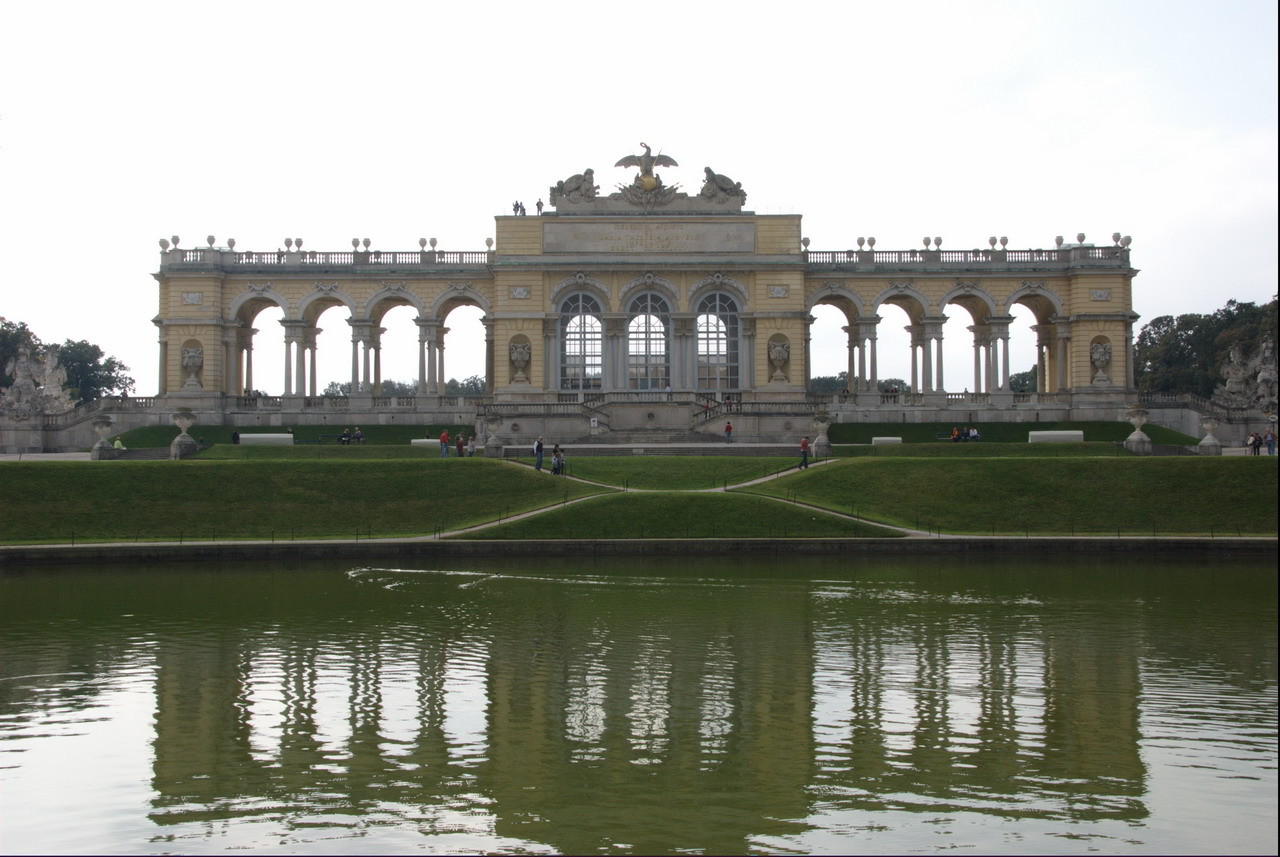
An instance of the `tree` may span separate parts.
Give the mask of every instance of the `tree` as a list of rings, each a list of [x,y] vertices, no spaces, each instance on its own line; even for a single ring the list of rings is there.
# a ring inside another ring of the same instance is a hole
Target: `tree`
[[[1175,318],[1167,315],[1152,319],[1139,333],[1134,346],[1135,383],[1141,392],[1191,393],[1208,398],[1222,379],[1221,371],[1232,346],[1238,345],[1246,355],[1256,352],[1265,336],[1275,340],[1277,327],[1276,300],[1260,308],[1252,303],[1229,300],[1225,306],[1211,315],[1185,314]]]
[[[1036,367],[1034,367],[1026,372],[1014,373],[1009,376],[1009,386],[1011,391],[1015,393],[1032,393],[1037,392],[1038,380],[1038,372]]]
[[[847,371],[842,371],[834,376],[819,376],[811,378],[809,384],[809,392],[823,394],[838,393],[848,388]]]
[[[446,382],[446,394],[451,395],[476,396],[486,394],[485,379],[481,376],[473,375],[460,382],[456,379],[452,378]]]
[[[895,391],[901,393],[907,393],[911,392],[910,387],[903,379],[893,378],[881,379],[877,382],[877,390],[881,393],[891,393]]]
[[[67,380],[66,385],[72,396],[82,402],[94,401],[104,396],[134,392],[136,382],[128,374],[129,368],[112,356],[106,356],[101,348],[85,340],[73,341],[68,338],[58,350],[58,362],[66,372]]]

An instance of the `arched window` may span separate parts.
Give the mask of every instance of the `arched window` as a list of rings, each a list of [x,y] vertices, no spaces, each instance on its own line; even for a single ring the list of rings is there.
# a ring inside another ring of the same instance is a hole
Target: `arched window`
[[[716,293],[706,297],[699,302],[696,321],[697,347],[697,385],[699,389],[736,389],[739,385],[739,331],[737,304],[727,295]]]
[[[657,295],[645,294],[636,298],[631,304],[628,326],[628,388],[635,390],[664,390],[670,384],[670,369],[668,333],[670,328],[667,302]]]
[[[561,304],[560,332],[561,350],[561,388],[571,390],[596,390],[601,388],[603,371],[602,362],[603,329],[600,305],[594,297],[586,294],[573,294]]]

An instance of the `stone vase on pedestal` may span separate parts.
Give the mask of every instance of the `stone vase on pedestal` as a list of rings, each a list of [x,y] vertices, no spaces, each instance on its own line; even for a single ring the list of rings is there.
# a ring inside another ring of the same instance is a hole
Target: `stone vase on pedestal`
[[[170,460],[178,460],[197,451],[198,447],[196,442],[188,433],[188,429],[197,422],[195,415],[189,411],[178,411],[171,417],[174,424],[179,428],[180,432],[170,444]]]
[[[1149,437],[1143,432],[1141,427],[1148,421],[1149,412],[1143,408],[1134,407],[1129,410],[1128,419],[1134,427],[1134,431],[1124,442],[1125,448],[1137,454],[1150,454],[1152,450],[1152,443]]]
[[[1209,455],[1222,455],[1222,442],[1214,436],[1214,431],[1221,423],[1217,418],[1206,417],[1201,420],[1201,426],[1205,434],[1196,449],[1198,454]]]
[[[828,430],[831,423],[831,416],[826,413],[819,413],[814,415],[814,430],[815,434],[814,453],[816,458],[826,458],[831,456],[831,445],[828,435]]]
[[[497,419],[488,419],[485,423],[485,428],[487,436],[484,445],[484,457],[490,457],[501,458],[504,453],[503,445],[497,433],[501,426],[501,421]]]
[[[90,460],[112,460],[116,458],[116,451],[107,438],[111,433],[114,426],[114,421],[110,416],[100,415],[92,421],[91,426],[99,438],[90,450]]]

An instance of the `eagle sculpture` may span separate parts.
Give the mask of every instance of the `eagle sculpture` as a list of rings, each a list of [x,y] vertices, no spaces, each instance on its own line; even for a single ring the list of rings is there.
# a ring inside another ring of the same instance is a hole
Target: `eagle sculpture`
[[[678,166],[677,162],[671,157],[662,154],[652,155],[651,147],[641,141],[640,146],[645,150],[644,155],[629,155],[616,162],[615,167],[639,167],[641,177],[652,177],[654,166]]]

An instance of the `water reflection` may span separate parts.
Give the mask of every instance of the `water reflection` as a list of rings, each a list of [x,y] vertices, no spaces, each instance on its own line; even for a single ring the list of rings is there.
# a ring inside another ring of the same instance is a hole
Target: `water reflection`
[[[132,851],[295,846],[399,850],[559,852],[711,852],[848,850],[855,841],[887,851],[962,845],[999,851],[1017,831],[1018,850],[1092,839],[1188,848],[1181,795],[1194,792],[1199,813],[1241,813],[1241,799],[1275,803],[1275,575],[1266,568],[1214,565],[1228,587],[1199,567],[1113,569],[1083,565],[1030,569],[1016,563],[860,566],[737,562],[727,567],[611,562],[606,566],[401,569],[306,567],[63,570],[1,577],[0,771],[6,820],[39,798],[15,790],[45,775],[23,756],[37,747],[101,740],[99,723],[144,723],[148,734],[146,807],[112,847]],[[1274,841],[1274,815],[1233,830],[1238,845]],[[8,825],[11,844],[48,832],[47,820]],[[114,812],[138,784],[113,782],[103,813]]]

